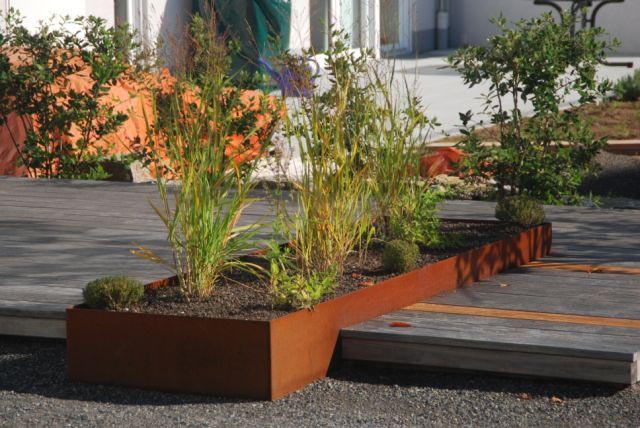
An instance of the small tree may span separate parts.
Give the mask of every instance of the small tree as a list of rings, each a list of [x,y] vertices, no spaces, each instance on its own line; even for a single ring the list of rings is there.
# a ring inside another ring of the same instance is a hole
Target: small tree
[[[571,35],[573,18],[565,13],[557,24],[549,13],[530,20],[520,20],[511,28],[503,17],[493,19],[500,33],[490,39],[488,47],[466,47],[455,52],[449,59],[449,64],[462,75],[465,83],[471,87],[486,81],[490,82],[490,91],[486,95],[485,112],[489,115],[491,123],[498,126],[500,146],[482,146],[471,125],[472,112],[461,113],[464,139],[460,144],[467,154],[462,170],[472,179],[479,180],[493,179],[496,183],[499,197],[509,194],[526,194],[549,203],[557,203],[569,197],[574,197],[583,178],[589,172],[591,159],[606,143],[606,139],[595,139],[588,123],[579,117],[580,106],[595,101],[611,88],[610,82],[596,83],[596,71],[612,44],[603,39],[604,31],[599,28],[584,28]],[[521,111],[526,104],[533,108],[533,117],[524,118]],[[560,110],[574,94],[578,101],[568,109]]]

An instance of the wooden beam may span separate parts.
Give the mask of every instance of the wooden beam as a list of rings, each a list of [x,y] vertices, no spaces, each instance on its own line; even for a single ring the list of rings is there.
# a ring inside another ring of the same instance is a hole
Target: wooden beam
[[[636,275],[640,275],[640,268],[619,266],[603,265],[596,265],[576,264],[557,262],[549,262],[541,260],[539,261],[534,261],[521,267],[550,269],[574,271],[582,271],[590,273],[608,273],[617,274]]]
[[[619,327],[640,329],[640,320],[631,319],[574,315],[539,312],[485,308],[465,306],[422,303],[419,303],[406,307],[405,310],[413,311],[430,312],[488,317],[518,319],[567,323]]]

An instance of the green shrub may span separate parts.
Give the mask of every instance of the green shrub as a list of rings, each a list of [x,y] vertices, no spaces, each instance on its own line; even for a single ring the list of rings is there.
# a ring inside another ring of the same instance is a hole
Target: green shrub
[[[491,38],[487,47],[467,47],[459,50],[449,58],[449,64],[462,75],[465,83],[471,87],[484,83],[490,83],[490,89],[485,97],[485,111],[491,123],[499,128],[499,145],[482,145],[471,122],[473,116],[471,111],[459,114],[463,123],[461,147],[467,154],[463,160],[462,171],[471,181],[482,182],[495,181],[499,197],[511,194],[527,194],[547,203],[560,203],[577,196],[577,188],[592,169],[591,160],[606,143],[606,139],[596,139],[590,126],[580,115],[580,106],[606,96],[611,87],[610,82],[597,83],[595,74],[611,46],[605,38],[602,28],[583,28],[572,34],[574,22],[570,15],[564,14],[560,23],[556,23],[550,13],[537,18],[517,21],[512,27],[503,17],[495,19],[499,34]],[[571,94],[576,94],[578,99],[573,109],[561,110]],[[524,119],[522,109],[525,104],[533,109],[533,115]]]
[[[385,269],[392,272],[408,272],[416,267],[420,251],[418,245],[414,243],[396,239],[385,243],[382,258],[382,262]]]
[[[513,196],[500,199],[497,204],[495,214],[498,220],[514,223],[524,227],[529,227],[541,224],[545,219],[545,213],[542,204],[538,201],[527,196],[522,195],[520,196]]]
[[[337,273],[335,267],[326,271],[305,273],[300,270],[295,263],[289,248],[283,250],[276,244],[272,243],[267,258],[270,264],[270,277],[269,294],[272,300],[274,307],[288,309],[308,309],[320,302],[325,295],[334,290],[336,285]]]
[[[437,205],[442,199],[442,193],[436,190],[416,186],[414,187],[405,187],[400,198],[397,198],[389,208],[389,213],[386,237],[390,239],[398,239],[428,247],[439,247],[442,243],[442,237],[440,231],[440,223]]]
[[[622,78],[617,81],[614,87],[614,91],[616,98],[622,101],[627,101],[631,102],[640,99],[640,70],[635,70],[633,74],[626,76]]]
[[[144,286],[138,280],[123,276],[109,276],[92,281],[87,284],[83,291],[83,296],[86,304],[91,308],[100,309],[121,310],[127,308],[136,303],[144,296]]]
[[[96,144],[102,138],[118,130],[127,118],[127,114],[117,111],[113,102],[103,102],[109,95],[109,86],[132,70],[132,54],[140,49],[127,27],[108,27],[103,19],[93,16],[70,19],[66,17],[42,22],[35,31],[30,31],[23,23],[23,19],[16,10],[10,8],[0,33],[0,125],[6,122],[9,115],[14,112],[20,116],[26,135],[24,142],[11,139],[18,153],[18,162],[26,167],[28,175],[32,177],[102,179],[109,177],[100,163],[104,153]],[[86,90],[75,90],[66,83],[70,76],[77,73],[85,65],[92,85]],[[17,57],[16,53],[28,60],[9,65],[9,56]]]

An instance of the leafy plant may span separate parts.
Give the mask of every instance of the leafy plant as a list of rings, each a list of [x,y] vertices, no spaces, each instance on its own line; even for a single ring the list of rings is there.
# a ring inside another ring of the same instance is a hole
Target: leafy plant
[[[283,249],[272,243],[267,257],[270,265],[270,280],[269,293],[275,307],[287,309],[308,309],[321,301],[324,296],[335,289],[337,276],[335,267],[323,272],[315,272],[305,273],[299,270],[292,257],[290,248],[286,247]]]
[[[382,262],[385,270],[392,272],[408,272],[416,267],[420,251],[418,245],[412,242],[408,242],[399,239],[395,239],[385,243],[382,256]]]
[[[640,70],[635,70],[633,74],[624,77],[618,80],[615,84],[613,88],[614,92],[616,98],[622,101],[632,102],[640,99]]]
[[[506,197],[499,200],[496,206],[495,215],[498,220],[514,223],[524,227],[529,227],[538,225],[544,222],[545,218],[544,208],[540,202],[534,199],[524,195],[516,196]]]
[[[440,231],[440,223],[437,205],[443,198],[442,193],[436,190],[417,187],[410,189],[405,189],[401,196],[390,209],[388,224],[388,236],[394,239],[398,239],[418,244],[425,247],[437,247],[442,245],[442,237]]]
[[[0,38],[3,47],[0,78],[0,97],[4,101],[0,107],[0,118],[4,124],[12,113],[17,114],[26,132],[25,142],[17,141],[12,134],[12,141],[19,155],[19,162],[26,167],[29,175],[51,178],[87,178],[100,179],[108,176],[99,162],[103,156],[103,151],[96,143],[105,136],[114,132],[127,119],[127,115],[116,111],[112,102],[108,102],[109,86],[126,73],[131,71],[131,58],[138,47],[127,27],[107,27],[103,19],[95,17],[62,18],[53,24],[43,24],[33,33],[23,25],[21,16],[11,8],[6,18],[3,32]],[[86,88],[77,88],[70,84],[70,76],[87,73],[91,84]]]
[[[83,296],[86,304],[91,308],[98,309],[123,310],[137,303],[144,296],[144,286],[138,280],[124,276],[110,276],[98,279],[88,283],[83,290]]]
[[[392,73],[386,73],[374,64],[367,69],[363,80],[368,82],[361,91],[369,94],[363,97],[359,108],[362,113],[357,119],[364,121],[362,126],[366,133],[364,139],[366,146],[364,159],[370,168],[372,192],[379,235],[385,239],[397,238],[430,246],[439,239],[439,224],[436,205],[440,200],[439,193],[433,189],[429,180],[422,179],[418,174],[422,152],[430,132],[438,124],[436,120],[427,117],[420,99],[412,95],[406,80],[400,79],[401,87]]]
[[[464,138],[460,144],[467,154],[463,162],[463,171],[472,180],[495,181],[499,196],[511,194],[526,194],[549,203],[558,203],[575,196],[580,183],[589,172],[591,159],[606,143],[605,139],[595,139],[590,127],[579,115],[581,105],[592,102],[605,95],[612,85],[608,82],[596,83],[597,66],[604,60],[610,44],[603,39],[603,30],[599,28],[583,28],[572,34],[573,19],[566,13],[557,24],[549,13],[540,17],[516,22],[512,28],[503,17],[493,19],[500,33],[489,40],[489,47],[469,47],[458,50],[449,59],[449,64],[460,73],[470,87],[489,81],[490,89],[486,96],[485,113],[489,115],[491,123],[499,126],[499,145],[491,146],[482,145],[471,126],[472,112],[461,113]],[[578,96],[577,104],[563,112],[560,108],[572,93]],[[524,104],[533,107],[533,116],[525,119],[522,112]]]
[[[217,281],[231,270],[244,270],[259,274],[259,267],[240,258],[241,254],[253,247],[253,240],[258,224],[240,225],[240,216],[253,201],[250,194],[254,187],[250,178],[255,166],[253,161],[266,146],[262,144],[255,145],[251,140],[259,128],[256,123],[245,135],[236,134],[238,112],[244,108],[241,91],[230,89],[229,62],[221,59],[210,64],[206,74],[201,76],[197,86],[190,79],[178,80],[169,95],[163,98],[162,109],[155,109],[153,123],[148,132],[152,139],[150,143],[152,159],[159,174],[158,185],[161,203],[154,208],[166,227],[173,257],[170,261],[150,249],[142,247],[133,252],[150,260],[167,266],[177,274],[182,292],[187,298],[204,299],[213,293]],[[171,186],[165,177],[179,178],[179,185]]]

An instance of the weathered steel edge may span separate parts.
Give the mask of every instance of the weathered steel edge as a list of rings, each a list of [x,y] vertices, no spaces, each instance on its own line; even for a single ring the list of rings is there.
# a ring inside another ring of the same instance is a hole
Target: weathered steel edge
[[[67,309],[68,373],[72,380],[131,386],[143,388],[264,399],[277,399],[325,376],[333,359],[338,357],[336,350],[340,329],[395,310],[445,291],[483,279],[503,270],[524,264],[550,253],[552,228],[549,223],[525,231],[514,237],[488,244],[318,305],[311,311],[298,311],[270,321],[251,321],[228,319],[212,319],[180,316],[124,313],[72,308]],[[147,285],[157,287],[175,282],[175,278],[166,278]],[[212,361],[204,356],[216,355],[216,362]]]

